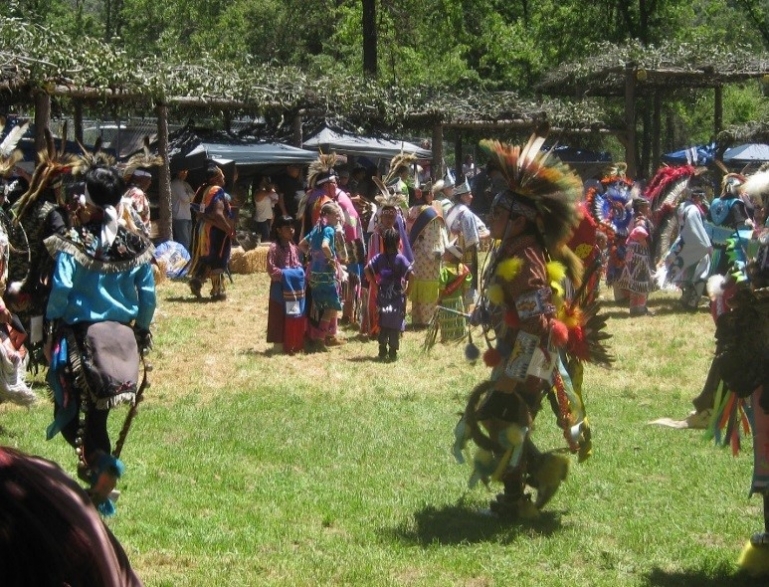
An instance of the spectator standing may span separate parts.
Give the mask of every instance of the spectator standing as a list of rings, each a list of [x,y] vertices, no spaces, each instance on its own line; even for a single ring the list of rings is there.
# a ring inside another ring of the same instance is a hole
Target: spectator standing
[[[194,191],[186,180],[188,173],[188,169],[183,169],[179,171],[171,182],[172,208],[172,222],[173,240],[181,244],[189,253],[191,245],[192,219],[191,210],[190,206],[194,197]]]

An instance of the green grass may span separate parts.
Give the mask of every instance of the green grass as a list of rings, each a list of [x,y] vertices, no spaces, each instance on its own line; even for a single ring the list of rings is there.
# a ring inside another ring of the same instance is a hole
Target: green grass
[[[691,315],[674,312],[674,295],[654,294],[655,317],[629,319],[626,308],[607,303],[617,365],[612,371],[588,367],[585,379],[585,398],[594,433],[594,457],[580,466],[573,460],[569,478],[537,522],[508,524],[479,514],[493,494],[483,489],[467,490],[469,467],[456,465],[450,452],[457,415],[469,390],[489,373],[485,367],[465,364],[461,345],[438,347],[427,357],[419,351],[423,333],[406,332],[399,362],[388,366],[373,361],[377,344],[353,341],[324,355],[270,356],[265,352],[267,281],[264,275],[236,276],[225,304],[191,304],[183,282],[160,285],[152,381],[122,455],[127,466],[117,516],[107,522],[125,547],[137,572],[148,586],[268,585],[485,586],[521,585],[708,586],[764,584],[739,575],[734,561],[749,535],[761,527],[761,503],[747,498],[751,469],[750,442],[738,458],[704,440],[701,432],[653,427],[646,422],[662,416],[685,417],[704,379],[712,350],[713,323],[706,311]],[[42,402],[31,410],[0,405],[0,442],[55,460],[72,474],[75,454],[60,437],[45,443],[43,434],[52,414],[49,404]],[[538,417],[535,439],[544,450],[564,445],[548,410]],[[110,420],[116,433],[125,411],[119,409]]]

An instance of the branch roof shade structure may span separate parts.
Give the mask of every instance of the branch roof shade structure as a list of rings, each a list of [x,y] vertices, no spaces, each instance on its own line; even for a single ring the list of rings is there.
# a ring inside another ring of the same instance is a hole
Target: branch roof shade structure
[[[619,97],[624,95],[626,70],[634,70],[637,96],[663,89],[672,90],[686,88],[712,88],[762,77],[769,74],[769,54],[764,53],[758,54],[748,49],[737,49],[712,46],[708,47],[685,44],[664,43],[659,46],[644,46],[636,41],[619,46],[608,43],[599,45],[594,54],[586,58],[564,63],[547,73],[535,89],[545,95],[581,97],[586,96]]]

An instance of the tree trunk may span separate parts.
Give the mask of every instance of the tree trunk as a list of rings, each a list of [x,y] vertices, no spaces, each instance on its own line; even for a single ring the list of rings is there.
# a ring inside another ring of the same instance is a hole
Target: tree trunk
[[[172,239],[172,205],[171,198],[169,157],[168,120],[167,121],[168,111],[166,104],[158,104],[156,108],[158,139],[158,155],[163,158],[164,163],[159,168],[158,183],[159,207],[158,230],[158,242],[164,242]]]
[[[376,0],[362,0],[362,22],[363,44],[363,70],[366,75],[376,78],[378,73],[378,64],[377,47],[378,37],[376,23]]]

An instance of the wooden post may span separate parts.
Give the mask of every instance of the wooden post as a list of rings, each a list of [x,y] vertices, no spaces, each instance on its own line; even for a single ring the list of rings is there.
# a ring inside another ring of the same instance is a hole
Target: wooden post
[[[671,151],[677,146],[676,131],[675,119],[674,114],[672,109],[668,108],[666,110],[666,150]]]
[[[83,103],[79,100],[74,100],[74,136],[75,140],[83,144]]]
[[[647,177],[649,172],[651,155],[652,115],[650,100],[647,98],[643,100],[644,106],[642,113],[641,159],[637,177],[633,175],[632,179],[641,179]]]
[[[655,91],[653,98],[652,138],[652,162],[651,177],[653,177],[660,165],[661,157],[661,118],[662,98],[659,91]]]
[[[301,148],[303,141],[303,118],[301,114],[297,113],[294,117],[293,122],[293,143],[295,147]]]
[[[714,88],[714,140],[716,138],[723,128],[723,89],[720,85]]]
[[[463,149],[462,142],[462,134],[460,131],[456,131],[455,140],[455,158],[454,175],[458,183],[462,172]]]
[[[442,178],[444,174],[443,165],[443,127],[441,123],[438,123],[433,126],[432,137],[432,151],[431,176],[434,182]]]
[[[159,168],[158,182],[159,208],[158,228],[157,233],[159,242],[164,242],[172,239],[172,207],[170,181],[171,181],[170,172],[168,128],[168,109],[164,103],[159,103],[155,108],[157,119],[158,145],[158,155],[163,158],[164,163]]]
[[[626,129],[625,134],[626,139],[624,144],[625,148],[625,161],[627,165],[627,174],[630,179],[635,179],[637,174],[636,135],[636,121],[635,98],[636,70],[635,63],[628,63],[625,67],[625,125]]]
[[[37,153],[47,148],[45,136],[45,129],[49,128],[50,123],[51,101],[50,96],[43,91],[38,91],[35,95],[35,115],[34,119],[35,127],[35,149]]]

